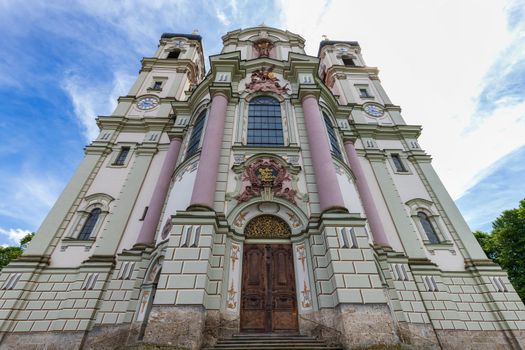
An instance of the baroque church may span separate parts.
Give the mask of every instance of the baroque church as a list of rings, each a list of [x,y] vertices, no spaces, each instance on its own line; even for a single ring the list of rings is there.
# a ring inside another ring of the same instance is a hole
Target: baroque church
[[[351,349],[355,348],[466,349],[525,349],[525,307],[502,269],[486,257],[432,166],[430,156],[418,144],[421,126],[405,124],[400,107],[392,102],[380,83],[377,68],[366,65],[358,42],[323,40],[315,57],[304,52],[305,39],[295,33],[263,26],[232,31],[223,36],[223,51],[209,57],[208,73],[200,35],[163,33],[154,56],[143,58],[139,76],[127,95],[120,97],[113,115],[97,117],[100,134],[85,150],[85,157],[22,256],[2,270],[0,277],[0,349],[100,349],[170,347],[181,349]]]

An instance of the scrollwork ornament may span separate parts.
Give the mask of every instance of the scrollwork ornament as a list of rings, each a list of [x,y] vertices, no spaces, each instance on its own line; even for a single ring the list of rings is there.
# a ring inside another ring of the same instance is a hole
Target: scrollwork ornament
[[[245,234],[246,238],[254,238],[265,239],[263,238],[278,239],[289,238],[291,235],[291,231],[289,227],[286,222],[278,217],[271,215],[260,215],[251,220],[247,225],[245,230]]]

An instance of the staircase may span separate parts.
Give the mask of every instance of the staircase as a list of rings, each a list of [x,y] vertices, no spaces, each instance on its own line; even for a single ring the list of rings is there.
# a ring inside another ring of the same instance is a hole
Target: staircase
[[[223,338],[218,340],[214,347],[204,348],[201,350],[244,350],[248,349],[253,350],[331,350],[342,350],[342,348],[337,346],[329,346],[323,341],[311,336],[296,334],[238,334],[233,336],[230,338]]]

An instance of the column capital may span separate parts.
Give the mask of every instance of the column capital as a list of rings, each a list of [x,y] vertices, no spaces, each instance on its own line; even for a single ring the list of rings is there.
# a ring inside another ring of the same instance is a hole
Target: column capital
[[[304,86],[300,86],[299,89],[298,94],[298,98],[302,103],[306,98],[311,97],[315,98],[318,102],[318,100],[320,96],[320,89],[317,88]]]
[[[86,147],[85,149],[85,153],[86,155],[90,154],[99,155],[105,155],[111,153],[111,148],[107,147],[107,143],[106,143],[102,145],[96,145],[92,144]]]
[[[150,156],[155,154],[158,152],[158,148],[154,145],[148,145],[144,144],[136,147],[135,151],[137,155],[150,155]]]
[[[433,158],[429,155],[425,154],[411,154],[413,155],[409,155],[408,158],[409,160],[424,163],[431,163],[432,159]]]
[[[182,141],[184,137],[184,133],[179,131],[168,131],[167,133],[170,140],[170,142],[177,140]]]
[[[232,97],[232,93],[231,86],[230,84],[219,84],[215,83],[209,87],[210,94],[212,99],[216,97],[217,96],[223,96],[228,102],[230,101]]]
[[[343,142],[346,146],[346,144],[350,144],[355,145],[355,143],[357,139],[357,137],[353,136],[343,136]]]
[[[383,152],[379,151],[366,151],[366,155],[365,155],[368,160],[372,162],[383,162],[386,158],[386,156]]]

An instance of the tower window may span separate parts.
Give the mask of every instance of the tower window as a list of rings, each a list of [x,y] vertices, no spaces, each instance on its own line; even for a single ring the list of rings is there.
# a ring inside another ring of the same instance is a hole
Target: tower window
[[[280,146],[284,145],[283,131],[280,104],[278,100],[272,97],[266,96],[261,96],[255,98],[250,101],[248,117],[248,137],[247,144],[251,146],[261,146],[265,147]]]
[[[359,88],[360,97],[362,98],[366,98],[373,97],[367,92],[369,91],[365,88]]]
[[[130,147],[122,147],[119,154],[118,155],[113,164],[114,165],[118,165],[120,166],[125,165],[125,162],[130,150]]]
[[[154,90],[161,90],[162,88],[162,81],[154,81],[152,88]]]
[[[99,217],[101,213],[101,209],[100,208],[96,208],[91,211],[86,220],[82,228],[78,237],[79,240],[86,240],[90,239],[90,237],[94,229]]]
[[[323,114],[326,128],[331,148],[332,151],[337,157],[341,158],[342,156],[335,130],[328,116],[324,113]]]
[[[181,51],[182,50],[176,49],[171,51],[170,51],[167,57],[169,59],[178,59],[180,55]]]
[[[395,168],[397,172],[407,172],[407,170],[400,158],[398,154],[392,154],[391,157],[394,164]]]
[[[417,215],[422,226],[428,239],[431,244],[438,244],[439,240],[436,232],[433,226],[428,217],[425,213],[420,211]]]
[[[343,63],[345,66],[356,67],[356,66],[355,62],[353,58],[349,56],[343,56],[342,59]]]
[[[206,115],[206,110],[203,110],[199,115],[196,120],[193,129],[188,145],[186,155],[186,159],[190,157],[195,154],[198,150],[205,123]]]

